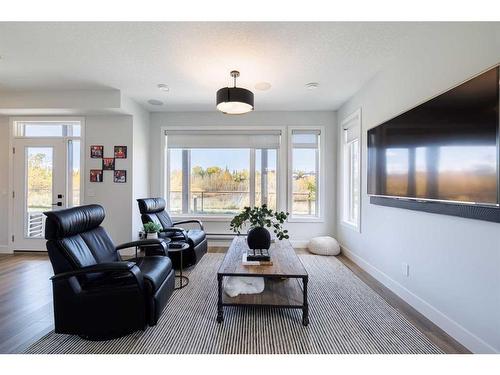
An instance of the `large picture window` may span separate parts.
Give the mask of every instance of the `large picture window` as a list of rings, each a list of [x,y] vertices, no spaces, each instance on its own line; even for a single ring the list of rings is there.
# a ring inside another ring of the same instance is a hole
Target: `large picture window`
[[[320,140],[321,134],[320,130],[297,130],[293,129],[291,133],[291,147],[290,186],[291,195],[290,197],[292,217],[301,218],[314,218],[319,217],[320,213],[319,203],[320,199]]]
[[[175,214],[215,215],[213,216],[232,215],[240,211],[243,207],[266,204],[272,209],[276,209],[277,201],[277,180],[278,152],[280,140],[280,132],[213,132],[166,131],[167,159],[167,191],[169,210]]]

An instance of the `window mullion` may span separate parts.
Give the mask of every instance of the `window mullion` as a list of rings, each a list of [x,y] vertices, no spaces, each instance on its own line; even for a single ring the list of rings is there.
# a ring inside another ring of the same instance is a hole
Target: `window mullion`
[[[182,152],[182,213],[186,214],[189,213],[190,201],[190,174],[191,166],[190,150],[183,149]]]
[[[261,152],[261,205],[265,204],[268,205],[268,150],[266,149],[262,149]]]
[[[249,201],[250,207],[254,207],[256,202],[255,201],[255,194],[256,190],[255,185],[256,180],[255,175],[255,171],[256,165],[255,161],[256,157],[255,153],[255,149],[250,149],[250,171],[249,192]],[[262,171],[261,173],[261,179],[262,177]]]

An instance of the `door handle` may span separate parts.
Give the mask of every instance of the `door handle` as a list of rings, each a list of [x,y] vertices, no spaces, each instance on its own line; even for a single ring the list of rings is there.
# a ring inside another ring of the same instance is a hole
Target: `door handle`
[[[56,202],[58,203],[53,203],[52,206],[62,206],[62,202]]]

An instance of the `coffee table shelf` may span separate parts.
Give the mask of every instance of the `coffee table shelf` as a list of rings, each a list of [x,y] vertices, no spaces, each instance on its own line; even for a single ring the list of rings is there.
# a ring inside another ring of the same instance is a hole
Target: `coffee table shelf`
[[[244,236],[237,236],[233,240],[217,273],[218,287],[217,322],[223,323],[223,306],[262,306],[276,308],[294,308],[302,310],[302,324],[306,326],[309,324],[309,310],[307,297],[308,273],[288,240],[276,241],[269,250],[273,264],[269,266],[248,266],[242,264],[242,255],[249,250]],[[232,276],[241,277],[263,277],[265,281],[265,288],[263,292],[258,294],[242,294],[235,297],[229,297],[223,290],[223,278]]]
[[[224,293],[222,300],[223,306],[234,306],[238,305],[255,306],[262,306],[290,308],[303,308],[303,289],[298,279],[287,278],[283,280],[277,279],[266,278],[265,283],[265,288],[263,292],[258,294],[241,294],[235,297],[231,297]]]

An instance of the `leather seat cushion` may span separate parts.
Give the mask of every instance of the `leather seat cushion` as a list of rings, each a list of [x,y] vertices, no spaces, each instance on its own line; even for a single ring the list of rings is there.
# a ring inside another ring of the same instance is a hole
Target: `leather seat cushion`
[[[172,262],[168,257],[164,256],[149,256],[138,258],[136,261],[137,266],[139,267],[144,277],[144,281],[149,284],[153,293],[160,287],[165,280],[172,269]]]

